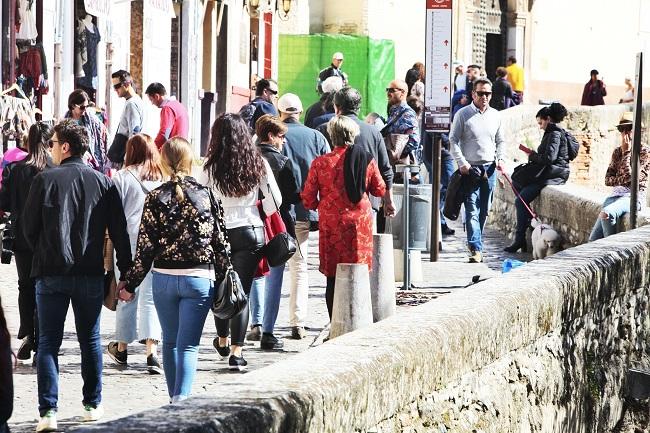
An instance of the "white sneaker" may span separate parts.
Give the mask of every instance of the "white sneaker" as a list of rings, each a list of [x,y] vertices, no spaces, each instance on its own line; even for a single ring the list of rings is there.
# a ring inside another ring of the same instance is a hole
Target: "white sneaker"
[[[101,404],[95,408],[90,405],[84,405],[83,419],[85,422],[96,421],[100,419],[104,414],[104,410]]]
[[[37,432],[48,432],[57,430],[57,422],[56,413],[57,413],[55,409],[49,409],[42,418],[41,417],[36,429]]]

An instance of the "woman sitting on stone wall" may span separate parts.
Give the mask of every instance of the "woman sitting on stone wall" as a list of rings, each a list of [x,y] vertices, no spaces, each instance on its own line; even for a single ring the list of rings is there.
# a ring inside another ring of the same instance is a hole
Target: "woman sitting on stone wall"
[[[570,173],[569,162],[568,142],[563,129],[556,125],[566,117],[567,111],[565,107],[558,103],[554,103],[541,109],[536,116],[540,129],[544,130],[544,134],[537,151],[521,149],[528,153],[529,163],[533,163],[539,166],[539,171],[534,180],[526,184],[518,184],[513,175],[514,185],[528,206],[534,199],[538,197],[542,189],[547,185],[560,185],[566,183]],[[503,250],[513,253],[519,250],[526,251],[527,247],[525,235],[531,220],[531,215],[521,199],[517,198],[515,202],[517,221],[517,225],[514,242]]]
[[[617,223],[622,216],[630,210],[631,168],[630,164],[632,143],[633,112],[625,112],[616,127],[621,135],[621,144],[613,151],[610,163],[606,173],[605,185],[613,187],[612,193],[605,200],[601,211],[592,230],[589,241],[593,241],[617,233]],[[640,154],[639,191],[636,207],[640,210],[645,200],[648,172],[650,168],[650,156],[648,147],[642,146]]]

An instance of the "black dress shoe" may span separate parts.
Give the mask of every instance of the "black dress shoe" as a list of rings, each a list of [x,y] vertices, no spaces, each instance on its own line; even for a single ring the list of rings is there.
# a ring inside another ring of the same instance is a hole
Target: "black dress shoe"
[[[516,253],[520,248],[522,252],[527,252],[527,244],[525,240],[515,240],[511,245],[505,248],[504,247],[504,251],[510,253]]]
[[[35,350],[35,347],[33,339],[31,336],[27,336],[22,340],[22,344],[18,350],[16,357],[20,360],[28,360],[31,356],[31,352]]]
[[[261,339],[260,346],[262,350],[281,350],[284,346],[284,342],[276,337],[271,333],[263,333]]]
[[[441,227],[441,231],[443,235],[453,235],[455,234],[455,230],[450,228],[446,225],[442,225]]]

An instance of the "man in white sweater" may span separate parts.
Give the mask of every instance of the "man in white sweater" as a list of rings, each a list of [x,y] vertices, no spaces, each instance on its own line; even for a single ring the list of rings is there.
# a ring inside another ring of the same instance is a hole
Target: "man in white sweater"
[[[475,263],[482,262],[482,233],[491,205],[493,190],[496,183],[496,169],[501,165],[503,152],[503,138],[500,115],[498,111],[490,107],[489,103],[492,93],[492,83],[487,79],[479,78],[474,81],[472,93],[472,103],[458,111],[454,118],[449,136],[452,155],[456,161],[462,174],[466,176],[466,195],[464,203],[466,215],[466,227],[468,246],[470,253],[469,261]]]

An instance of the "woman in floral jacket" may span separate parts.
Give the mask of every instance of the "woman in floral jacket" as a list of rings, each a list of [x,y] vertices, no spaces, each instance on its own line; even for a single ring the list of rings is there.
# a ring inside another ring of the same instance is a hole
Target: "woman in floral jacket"
[[[147,195],[142,216],[133,268],[128,271],[124,282],[120,284],[119,299],[126,301],[132,300],[134,291],[140,284],[153,264],[153,298],[163,332],[163,366],[169,394],[172,403],[186,399],[190,393],[197,365],[199,344],[204,324],[212,302],[215,281],[220,282],[224,277],[228,264],[228,255],[229,246],[225,237],[225,228],[222,205],[217,201],[217,209],[212,209],[209,190],[190,176],[193,158],[191,146],[184,138],[176,137],[169,140],[163,145],[161,155],[161,169],[172,179]]]

